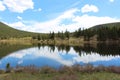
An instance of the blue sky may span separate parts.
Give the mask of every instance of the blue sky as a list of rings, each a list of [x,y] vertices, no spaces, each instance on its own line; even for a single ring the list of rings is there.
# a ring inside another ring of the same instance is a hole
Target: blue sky
[[[14,28],[27,31],[35,32],[39,32],[46,33],[52,31],[56,32],[61,31],[65,31],[66,29],[72,32],[73,31],[77,30],[79,28],[87,28],[91,27],[95,25],[107,23],[116,22],[120,22],[120,9],[119,11],[120,5],[120,0],[0,0],[0,21],[5,23],[9,25]]]

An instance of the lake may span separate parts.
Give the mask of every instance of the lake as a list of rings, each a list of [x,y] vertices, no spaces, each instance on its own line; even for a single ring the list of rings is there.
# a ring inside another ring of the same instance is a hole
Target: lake
[[[5,69],[6,64],[9,63],[10,63],[11,67],[22,66],[26,66],[33,65],[37,67],[49,66],[51,67],[58,68],[65,65],[67,66],[71,66],[77,64],[84,65],[88,64],[92,64],[94,66],[104,65],[105,66],[120,66],[120,45],[118,44],[99,44],[95,45],[85,44],[82,46],[71,46],[61,45],[57,46],[53,45],[47,45],[39,44],[36,46],[31,45],[27,46],[23,45],[24,46],[20,45],[2,44],[1,43],[0,47],[0,69]],[[4,54],[5,55],[1,55],[3,52]],[[6,55],[7,54],[9,55]]]

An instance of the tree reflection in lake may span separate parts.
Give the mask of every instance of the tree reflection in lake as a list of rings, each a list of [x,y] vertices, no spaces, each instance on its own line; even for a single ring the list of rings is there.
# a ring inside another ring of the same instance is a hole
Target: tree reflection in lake
[[[108,44],[100,43],[98,44],[95,46],[94,46],[90,44],[84,44],[84,46],[76,46],[62,45],[56,45],[58,46],[52,45],[47,45],[45,46],[47,46],[51,49],[49,50],[54,52],[55,48],[55,46],[58,50],[59,51],[66,51],[67,54],[69,52],[71,47],[75,50],[73,51],[76,51],[77,54],[78,52],[80,56],[84,51],[86,54],[96,53],[104,56],[107,55],[114,55],[112,56],[116,55],[120,55],[120,45],[118,44]],[[38,47],[40,50],[40,47],[44,47],[45,45],[42,44],[39,44]]]
[[[97,47],[96,51],[97,49],[97,53],[101,54],[102,55],[114,55],[112,56],[116,55],[120,55],[120,45],[118,44],[98,44]]]
[[[0,58],[1,58],[13,52],[24,49],[29,48],[34,46],[31,44],[19,44],[5,43],[1,43],[0,41]]]
[[[10,63],[12,67],[15,67],[16,65],[20,65],[24,66],[29,65],[42,66],[46,66],[58,67],[62,65],[73,66],[71,65],[78,64],[88,64],[88,63],[92,64],[96,66],[97,65],[102,65],[100,64],[107,66],[113,65],[116,66],[120,66],[120,45],[118,44],[96,44],[98,45],[85,44],[82,46],[78,46],[60,45],[56,45],[58,46],[52,45],[38,44],[30,48],[25,49],[21,48],[24,50],[19,50],[20,48],[18,50],[19,51],[10,51],[10,54],[4,57],[0,60],[0,68],[4,68],[7,63]],[[1,48],[1,49],[5,50],[6,48],[5,46],[5,49]],[[15,47],[14,45],[13,49]],[[7,46],[9,47],[11,46]],[[16,49],[17,47],[14,49]],[[8,48],[10,49],[12,48]]]

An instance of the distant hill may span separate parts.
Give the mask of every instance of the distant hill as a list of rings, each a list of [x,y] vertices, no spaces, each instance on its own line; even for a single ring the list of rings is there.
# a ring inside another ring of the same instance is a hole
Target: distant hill
[[[37,35],[39,33],[35,33],[24,31],[18,30],[8,26],[9,25],[3,24],[5,23],[0,22],[0,39],[4,38],[2,39],[14,37],[16,38],[27,37],[31,37]]]
[[[77,38],[82,36],[83,37],[84,35],[84,40],[90,40],[90,38],[95,36],[97,35],[96,39],[101,40],[99,41],[104,40],[118,40],[120,37],[120,22],[112,23],[97,25],[92,27],[88,29],[82,30],[81,29],[74,31],[76,32],[71,33],[67,32],[63,33],[62,32],[58,34],[58,33],[56,34],[52,33],[44,34],[40,33],[36,33],[24,31],[18,30],[8,26],[8,25],[5,24],[0,22],[0,39],[16,38],[28,37],[32,37],[34,39],[43,40],[48,39],[52,39],[56,38],[65,39],[71,37],[77,37]],[[107,27],[109,28],[104,28]]]
[[[102,27],[109,27],[110,28],[115,27],[120,28],[120,22],[116,22],[114,23],[110,23],[98,25],[92,27],[89,29],[98,29]]]

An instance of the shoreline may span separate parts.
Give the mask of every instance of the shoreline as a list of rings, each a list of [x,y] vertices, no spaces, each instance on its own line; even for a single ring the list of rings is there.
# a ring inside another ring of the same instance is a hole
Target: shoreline
[[[88,64],[85,66],[75,65],[71,67],[65,66],[60,67],[62,68],[56,69],[46,66],[41,68],[37,68],[34,66],[19,67],[19,66],[15,69],[11,70],[8,72],[6,72],[2,70],[0,70],[0,79],[5,80],[15,80],[13,79],[18,80],[25,80],[23,79],[27,80],[25,79],[33,80],[37,79],[37,80],[41,79],[50,80],[64,80],[62,79],[69,80],[87,80],[91,79],[92,80],[96,80],[96,79],[98,80],[105,79],[109,80],[113,79],[117,80],[120,79],[120,75],[119,77],[120,71],[120,65],[119,67],[111,66],[107,67],[103,66],[93,67],[92,65]],[[85,76],[89,76],[89,78],[87,77]],[[109,74],[109,78],[108,76]]]
[[[4,43],[19,44],[38,44],[38,43],[40,44],[44,44],[48,45],[46,44],[50,45],[48,44],[58,45],[62,45],[77,46],[83,46],[84,44],[88,44],[95,45],[100,43],[111,44],[115,44],[113,43],[118,44],[120,43],[120,41],[118,40],[114,41],[110,40],[106,41],[97,41],[95,40],[85,41],[81,38],[70,38],[69,40],[67,39],[61,40],[63,39],[57,39],[51,40],[53,39],[43,40],[36,40],[32,39],[29,37],[27,38],[14,38],[8,39],[0,40],[0,43]]]
[[[64,71],[62,72],[69,71],[73,70],[73,71],[85,73],[100,72],[102,71],[105,72],[103,71],[108,72],[120,74],[120,66],[111,66],[113,65],[109,66],[105,66],[101,65],[97,66],[93,66],[92,64],[87,64],[87,63],[84,65],[77,64],[70,66],[68,66],[64,65],[59,67],[60,68],[56,68],[48,66],[37,67],[34,65],[21,66],[17,66],[13,68],[13,67],[10,66],[10,63],[8,68],[7,65],[9,64],[6,64],[6,69],[0,69],[0,74],[3,74],[1,73],[3,70],[3,73],[7,73],[20,72],[24,72],[28,71],[29,73],[33,72],[37,73],[35,72],[41,72],[45,71],[45,73],[51,73],[51,69],[52,70],[54,70],[52,72],[59,72]],[[72,69],[70,70],[68,69]],[[8,70],[10,71],[7,71]]]

